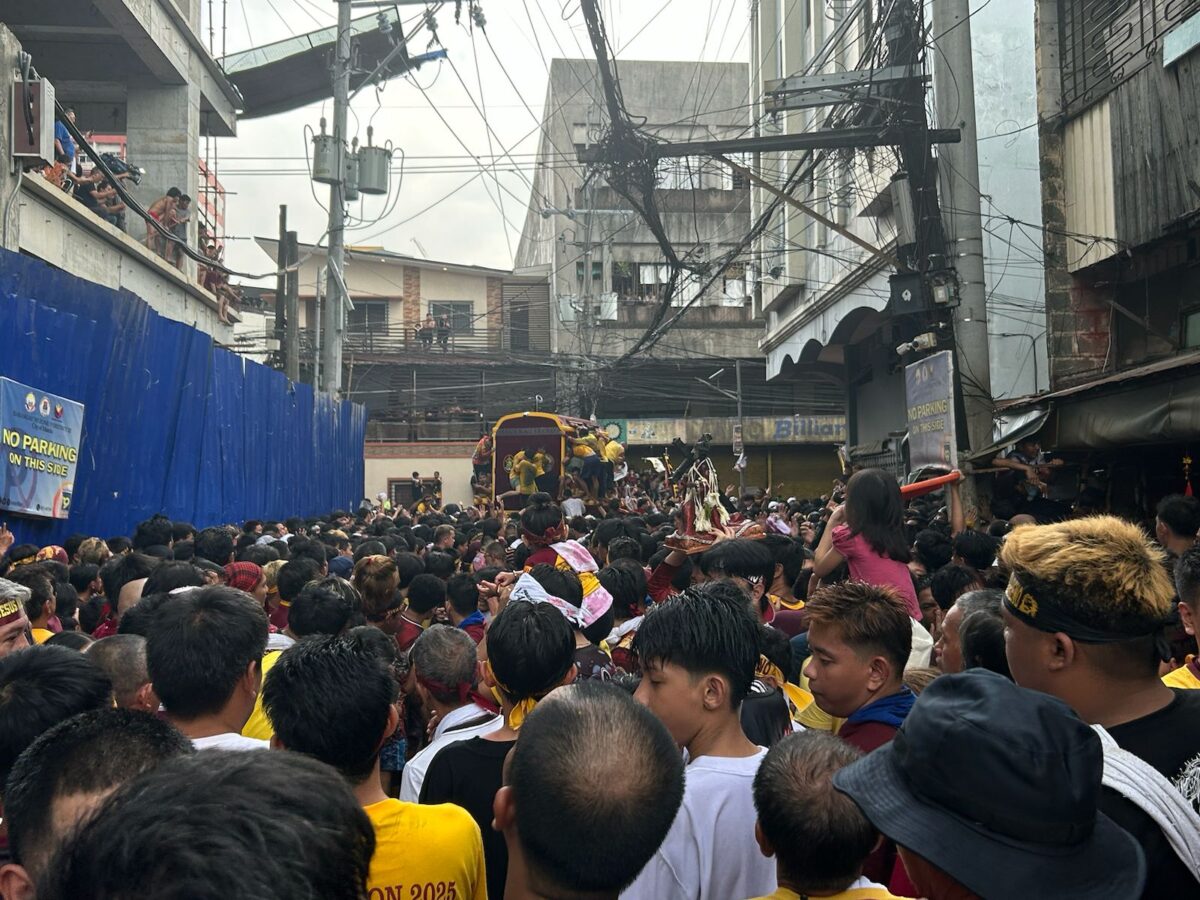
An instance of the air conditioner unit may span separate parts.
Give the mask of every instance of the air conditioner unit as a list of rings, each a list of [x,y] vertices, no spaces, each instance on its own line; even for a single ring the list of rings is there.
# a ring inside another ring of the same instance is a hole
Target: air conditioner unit
[[[44,78],[35,78],[26,82],[18,79],[12,84],[10,108],[12,112],[11,129],[13,156],[28,168],[53,164],[54,155],[55,92],[52,84]]]

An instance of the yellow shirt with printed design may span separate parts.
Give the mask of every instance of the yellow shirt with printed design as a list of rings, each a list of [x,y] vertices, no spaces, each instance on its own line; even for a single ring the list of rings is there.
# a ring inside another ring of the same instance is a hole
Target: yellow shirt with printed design
[[[44,643],[52,637],[54,633],[48,629],[40,628],[31,628],[31,634],[35,643],[39,645]]]
[[[376,844],[368,876],[368,894],[372,897],[427,897],[439,900],[487,900],[487,886],[481,832],[470,814],[454,804],[422,805],[391,799],[363,807],[375,828]]]
[[[273,727],[263,707],[263,692],[260,690],[255,700],[255,705],[249,718],[240,733],[245,737],[269,741],[274,735]],[[264,684],[268,673],[273,666],[277,662],[282,651],[275,650],[264,653],[261,663],[262,676]]]

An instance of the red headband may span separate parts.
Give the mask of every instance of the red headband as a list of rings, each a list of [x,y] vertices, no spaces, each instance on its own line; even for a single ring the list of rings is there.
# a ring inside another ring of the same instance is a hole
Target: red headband
[[[434,680],[417,674],[417,681],[429,691],[436,694],[443,695],[457,696],[459,703],[464,705],[472,693],[473,687],[470,682],[461,682],[453,687],[448,686]]]
[[[561,536],[562,522],[547,529],[543,534],[539,535],[523,527],[522,528],[522,534],[531,544],[543,547],[548,546],[556,541]]]

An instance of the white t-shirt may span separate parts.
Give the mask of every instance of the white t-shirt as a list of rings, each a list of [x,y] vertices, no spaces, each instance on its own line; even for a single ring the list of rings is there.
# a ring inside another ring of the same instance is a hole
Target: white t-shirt
[[[683,803],[664,841],[633,884],[620,895],[623,900],[727,900],[770,895],[777,887],[775,860],[763,856],[754,837],[756,814],[753,803],[752,782],[767,749],[761,748],[754,756],[743,758],[698,757],[687,766]]]
[[[586,513],[586,506],[582,499],[575,497],[571,497],[562,501],[561,507],[564,514],[568,519],[584,516]]]
[[[429,766],[438,752],[446,746],[475,737],[488,734],[502,727],[504,723],[503,716],[495,715],[471,727],[458,728],[460,724],[473,721],[487,715],[487,711],[473,703],[449,712],[436,727],[432,742],[405,764],[401,777],[400,800],[414,803],[418,802],[424,778]]]
[[[196,750],[216,749],[221,750],[267,750],[271,747],[269,741],[249,738],[237,733],[222,733],[214,735],[193,739],[193,744]]]

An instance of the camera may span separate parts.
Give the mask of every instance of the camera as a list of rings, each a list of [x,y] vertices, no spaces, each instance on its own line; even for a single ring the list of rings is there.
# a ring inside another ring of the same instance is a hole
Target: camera
[[[128,180],[139,186],[142,178],[147,171],[143,168],[135,166],[111,152],[100,153],[100,159],[114,176],[128,174]]]

